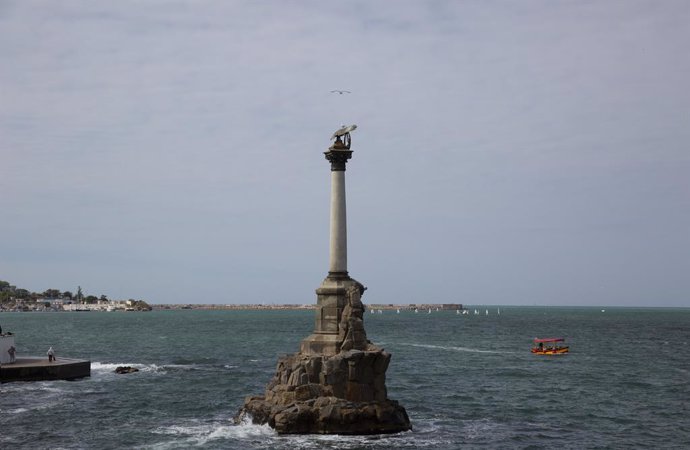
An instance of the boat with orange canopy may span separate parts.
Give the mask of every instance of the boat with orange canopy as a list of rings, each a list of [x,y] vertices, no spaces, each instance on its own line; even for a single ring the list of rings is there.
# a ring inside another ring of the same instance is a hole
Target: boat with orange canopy
[[[564,354],[569,352],[569,347],[561,344],[565,342],[565,338],[535,338],[534,340],[535,346],[531,348],[531,352],[535,354],[549,355]]]

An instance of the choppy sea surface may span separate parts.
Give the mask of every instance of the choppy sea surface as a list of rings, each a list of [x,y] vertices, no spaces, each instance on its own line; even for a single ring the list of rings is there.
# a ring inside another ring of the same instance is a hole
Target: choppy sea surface
[[[16,332],[18,355],[44,355],[50,345],[59,355],[92,360],[92,377],[82,380],[0,384],[0,449],[66,448],[227,449],[387,449],[538,448],[690,448],[690,309],[578,308],[548,307],[500,307],[476,307],[481,314],[457,315],[454,311],[366,313],[365,323],[369,339],[394,354],[387,376],[388,396],[401,402],[407,409],[414,431],[393,435],[357,437],[331,436],[278,436],[269,427],[247,424],[234,425],[232,419],[246,396],[260,394],[272,376],[278,356],[298,350],[300,340],[312,332],[314,311],[211,311],[185,310],[148,312],[20,313],[0,313],[2,329]],[[547,357],[532,355],[529,351],[533,337],[566,336],[572,351],[567,355]],[[123,364],[138,367],[139,372],[120,376],[112,371]]]

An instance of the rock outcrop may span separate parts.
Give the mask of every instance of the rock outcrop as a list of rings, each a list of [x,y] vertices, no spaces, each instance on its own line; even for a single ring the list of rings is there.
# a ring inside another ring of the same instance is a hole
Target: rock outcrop
[[[263,396],[248,397],[236,418],[238,423],[248,414],[254,423],[262,424],[267,423],[281,434],[321,433],[326,434],[372,434],[400,432],[411,429],[410,421],[404,408],[396,402],[387,398],[385,375],[392,356],[367,340],[363,322],[365,308],[361,301],[362,290],[355,286],[347,290],[347,301],[340,318],[338,336],[339,352],[333,356],[296,353],[279,358],[275,374],[267,387]]]

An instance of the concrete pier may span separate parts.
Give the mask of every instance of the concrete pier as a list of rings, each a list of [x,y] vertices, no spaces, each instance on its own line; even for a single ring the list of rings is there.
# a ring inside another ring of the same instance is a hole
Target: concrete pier
[[[84,360],[60,357],[55,362],[49,362],[47,357],[17,357],[15,362],[10,364],[2,364],[0,367],[0,383],[19,381],[71,380],[77,379],[90,376],[90,361]]]

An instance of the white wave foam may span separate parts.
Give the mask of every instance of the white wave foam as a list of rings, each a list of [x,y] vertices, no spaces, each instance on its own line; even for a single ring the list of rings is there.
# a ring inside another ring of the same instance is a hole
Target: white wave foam
[[[7,409],[7,410],[0,408],[0,413],[5,414],[20,414],[29,411],[29,409],[25,408]]]
[[[266,424],[260,425],[253,424],[250,417],[244,416],[240,424],[230,426],[226,430],[231,433],[231,437],[242,439],[271,436],[275,437],[278,434]]]
[[[516,352],[499,351],[489,350],[485,350],[474,348],[463,347],[455,346],[443,346],[422,344],[406,343],[401,343],[401,345],[406,345],[416,347],[434,349],[448,350],[453,351],[459,351],[477,353],[500,354],[516,354]]]
[[[91,362],[91,370],[97,374],[114,373],[116,368],[122,366],[127,366],[139,369],[140,372],[162,374],[166,374],[169,370],[202,371],[219,371],[219,366],[192,364],[167,364],[163,365],[151,364],[145,364],[129,362],[114,363],[96,362]],[[222,367],[229,369],[239,367],[235,366],[227,365]]]
[[[251,419],[245,418],[241,424],[236,425],[232,424],[227,420],[205,424],[173,425],[156,429],[152,432],[159,434],[175,436],[175,445],[179,446],[181,441],[191,446],[202,446],[212,441],[220,439],[242,440],[251,439],[276,437],[278,434],[267,425],[255,425],[251,423]],[[162,442],[155,447],[160,448],[165,448],[173,443],[167,442]]]
[[[61,380],[56,380],[54,381],[44,381],[39,383],[39,390],[52,393],[62,394],[68,391],[54,385],[57,383],[65,382]]]
[[[422,435],[414,431],[408,431],[396,434],[356,436],[358,435],[290,435],[281,437],[280,439],[290,443],[285,447],[304,450],[311,449],[339,449],[337,450],[376,448],[417,449],[426,448],[448,448],[451,442],[447,439],[430,436],[426,434]]]
[[[196,364],[167,364],[161,367],[167,369],[190,370],[213,370],[213,368],[209,366],[200,365]]]
[[[216,372],[221,370],[219,366],[215,364],[167,364],[160,367],[163,369],[188,370],[191,371],[207,371]],[[236,368],[240,366],[224,365],[223,368]]]
[[[422,432],[409,431],[391,435],[355,436],[333,435],[294,435],[280,436],[267,425],[252,425],[250,416],[245,416],[240,424],[236,425],[230,424],[229,419],[219,418],[210,423],[200,423],[196,420],[186,424],[178,424],[157,428],[152,431],[157,434],[167,436],[167,440],[153,445],[147,445],[146,448],[166,449],[171,448],[184,448],[209,445],[216,441],[215,445],[227,446],[227,442],[221,441],[232,441],[238,443],[240,448],[247,447],[241,442],[256,444],[260,442],[263,448],[315,449],[358,449],[375,447],[380,448],[415,449],[424,448],[437,448],[448,445],[450,441],[433,435],[432,431],[438,428],[426,426]]]
[[[155,364],[150,364],[124,363],[110,363],[92,362],[91,367],[92,373],[93,371],[100,372],[114,372],[117,367],[127,366],[139,369],[139,371],[144,372],[159,372],[163,371],[165,366],[159,366]]]
[[[28,406],[10,409],[6,409],[0,408],[0,414],[19,414],[29,412],[42,411],[50,409],[58,406],[62,404],[62,401],[56,401],[54,400],[50,401],[45,399],[47,398],[42,398],[40,403],[27,405]]]
[[[489,419],[485,418],[484,419],[464,421],[464,430],[465,437],[469,440],[473,440],[497,433],[499,432],[499,424]]]

